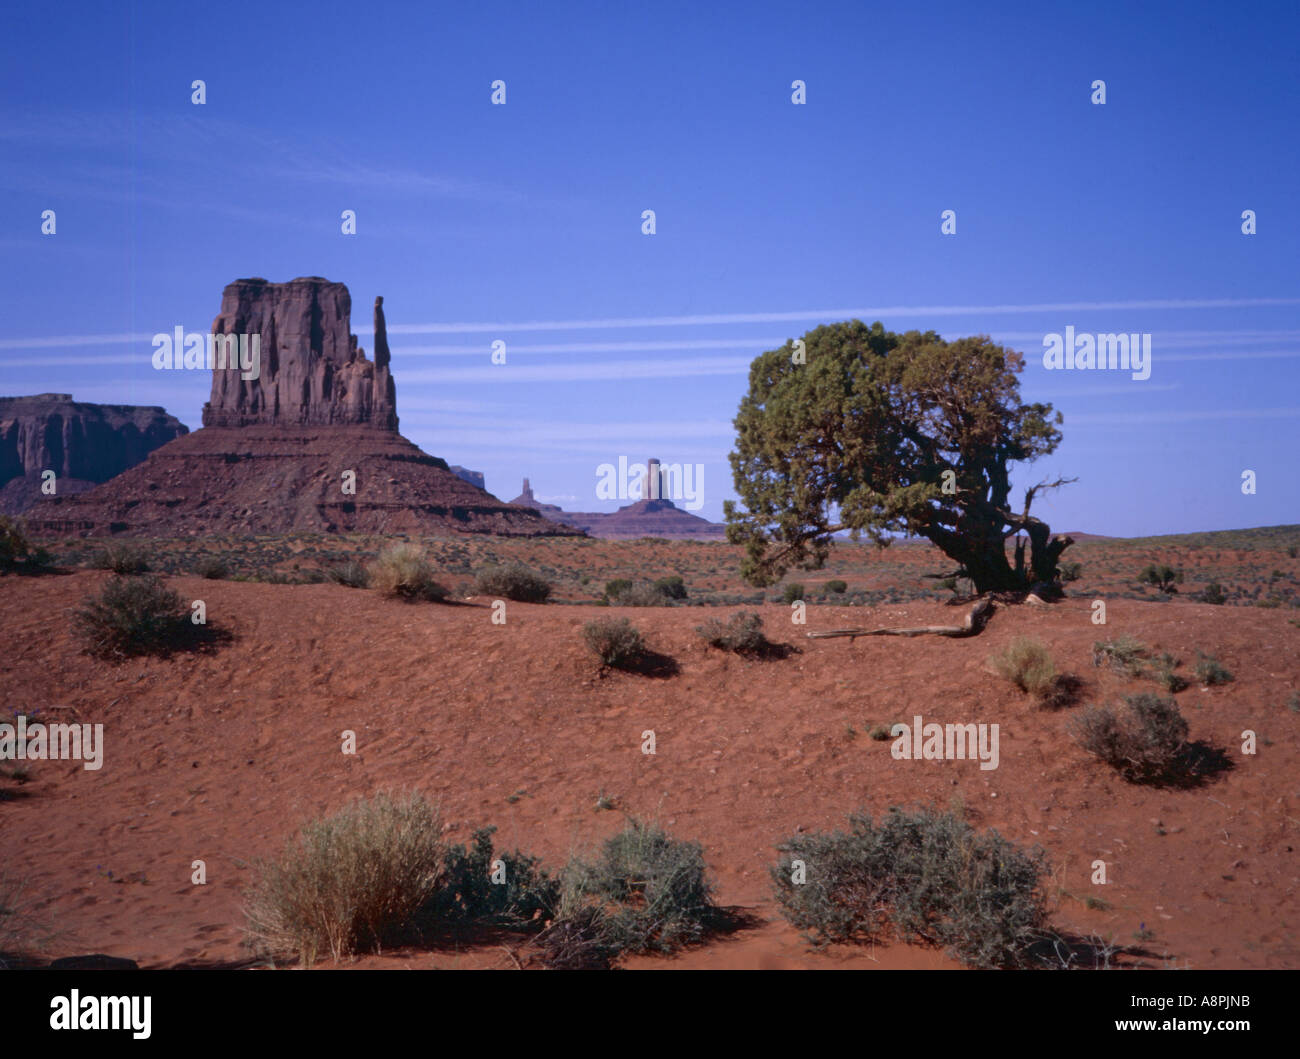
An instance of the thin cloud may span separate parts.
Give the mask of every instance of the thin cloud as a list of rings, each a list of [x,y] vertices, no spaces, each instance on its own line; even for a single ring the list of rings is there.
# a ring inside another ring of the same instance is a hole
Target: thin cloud
[[[511,322],[467,322],[414,324],[390,328],[391,333],[416,334],[439,334],[598,329],[668,326],[694,326],[782,322],[832,319],[977,315],[1126,310],[1183,310],[1291,306],[1300,305],[1300,298],[1257,298],[1253,299],[1172,299],[1129,301],[943,306],[893,306],[812,310],[774,313],[701,314],[677,316],[624,317],[602,319]]]

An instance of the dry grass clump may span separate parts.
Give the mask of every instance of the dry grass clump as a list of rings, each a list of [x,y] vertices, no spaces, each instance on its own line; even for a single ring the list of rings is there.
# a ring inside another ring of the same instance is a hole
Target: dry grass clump
[[[1044,699],[1052,690],[1056,676],[1055,666],[1048,648],[1039,641],[1024,637],[1016,637],[1003,652],[990,657],[989,661],[1000,675],[1012,682],[1022,691]]]
[[[446,598],[449,591],[435,580],[433,566],[429,563],[421,549],[412,544],[395,544],[384,549],[369,567],[369,584],[386,596],[411,602],[420,600],[439,601]]]
[[[416,913],[436,891],[445,871],[445,849],[438,812],[418,793],[397,796],[382,792],[370,798],[355,800],[333,815],[307,822],[276,859],[259,863],[259,878],[247,898],[247,930],[252,948],[270,955],[298,954],[303,966],[310,966],[322,951],[337,960],[356,952],[375,949],[413,925]]]

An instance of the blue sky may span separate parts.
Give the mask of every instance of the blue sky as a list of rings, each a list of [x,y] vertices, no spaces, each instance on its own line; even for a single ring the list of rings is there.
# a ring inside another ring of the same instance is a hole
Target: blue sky
[[[852,316],[954,336],[983,333],[1028,354],[1022,393],[1063,410],[1065,443],[1016,478],[1079,477],[1035,509],[1057,528],[1129,535],[1300,522],[1300,287],[1296,253],[1300,110],[1297,5],[639,4],[84,4],[14,9],[0,44],[0,394],[71,392],[80,400],[161,405],[195,428],[211,382],[203,372],[154,372],[150,336],[176,327],[206,332],[230,280],[320,275],[349,284],[359,342],[371,351],[369,305],[385,296],[402,432],[430,452],[485,473],[489,490],[509,500],[527,475],[538,494],[573,510],[612,510],[595,496],[597,465],[625,456],[704,465],[705,516],[717,519],[732,491],[727,456],[751,358],[820,324]],[[1041,364],[1044,334],[1075,331],[1152,333],[1152,377],[1142,383],[1121,372],[1046,371]],[[941,211],[956,210],[957,234],[940,234]],[[56,210],[57,234],[41,235],[41,212]],[[344,209],[357,211],[357,235],[340,233]],[[1241,494],[1242,470],[1257,472],[1257,494]],[[806,81],[807,104],[791,104],[792,80]],[[506,341],[507,364],[489,362],[494,339]],[[656,211],[656,235],[641,234],[642,210]],[[1106,105],[1090,103],[1094,79],[1106,80]],[[495,79],[506,81],[506,106],[490,104]],[[1256,211],[1258,234],[1241,233],[1244,209]],[[194,79],[206,81],[207,103],[190,103]]]

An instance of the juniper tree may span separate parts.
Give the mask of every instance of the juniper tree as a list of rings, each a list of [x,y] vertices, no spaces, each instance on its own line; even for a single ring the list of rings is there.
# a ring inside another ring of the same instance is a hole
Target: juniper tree
[[[724,504],[729,541],[747,546],[741,572],[752,585],[771,585],[793,565],[812,570],[823,565],[833,534],[847,530],[854,540],[864,535],[883,547],[894,534],[925,537],[956,562],[980,593],[1057,582],[1059,558],[1072,539],[1052,536],[1049,525],[1029,513],[1036,496],[1067,481],[1040,482],[1025,491],[1021,510],[1012,510],[1010,466],[1052,453],[1061,440],[1061,415],[1050,404],[1022,402],[1018,390],[1024,358],[980,335],[947,342],[933,331],[898,334],[856,320],[818,327],[804,335],[802,352],[792,343],[759,355],[750,367],[749,389],[734,420],[738,441],[730,459],[739,501]],[[1019,533],[1014,564],[1007,558],[1006,539]]]

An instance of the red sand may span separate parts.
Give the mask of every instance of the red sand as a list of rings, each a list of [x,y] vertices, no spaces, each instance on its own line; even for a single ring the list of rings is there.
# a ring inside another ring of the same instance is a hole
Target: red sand
[[[0,579],[0,714],[105,724],[105,767],[87,772],[79,762],[33,762],[28,784],[0,783],[14,797],[0,801],[0,868],[29,880],[41,915],[63,932],[50,955],[100,951],[159,966],[241,961],[240,903],[255,858],[273,854],[299,821],[381,788],[417,786],[440,803],[453,839],[466,842],[475,826],[498,825],[498,846],[519,846],[554,867],[622,826],[622,812],[594,811],[602,790],[624,811],[657,818],[674,836],[702,842],[723,904],[742,906],[764,924],[670,959],[634,958],[630,967],[956,967],[940,953],[898,945],[813,952],[779,915],[767,880],[776,842],[796,831],[839,827],[850,810],[963,799],[973,824],[1046,849],[1055,874],[1048,887],[1056,926],[1132,944],[1140,923],[1155,934],[1142,948],[1179,966],[1233,968],[1300,967],[1296,714],[1285,703],[1300,684],[1300,633],[1284,611],[1111,600],[1107,627],[1092,626],[1087,600],[1000,609],[980,637],[807,641],[808,628],[952,623],[960,612],[934,604],[849,608],[810,607],[807,629],[791,626],[788,607],[763,607],[769,636],[801,648],[786,660],[748,661],[705,648],[693,628],[719,609],[625,609],[509,603],[507,626],[492,626],[486,599],[462,606],[406,605],[333,585],[291,586],[170,578],[185,599],[205,599],[210,622],[233,631],[235,642],[212,653],[107,665],[79,654],[66,614],[107,575],[83,571],[67,576]],[[1163,790],[1131,785],[1074,745],[1065,732],[1071,710],[1046,713],[989,669],[986,659],[1020,633],[1046,641],[1060,669],[1083,677],[1085,703],[1154,688],[1092,667],[1092,641],[1127,634],[1182,657],[1189,678],[1199,649],[1215,653],[1238,677],[1231,685],[1177,695],[1192,736],[1223,748],[1236,766],[1197,790]],[[982,772],[976,762],[897,762],[866,730],[919,714],[928,720],[1001,724],[1001,767]],[[599,672],[580,641],[583,621],[609,613],[628,616],[681,671],[670,678]],[[506,950],[491,945],[472,952],[409,950],[360,960],[362,966],[515,966]],[[1111,885],[1089,884],[1094,859],[1108,862]],[[1244,728],[1259,733],[1258,755],[1240,753]],[[190,885],[193,860],[206,860],[208,885]],[[656,731],[658,755],[640,754],[642,730]],[[356,730],[357,756],[340,753],[342,730]]]

